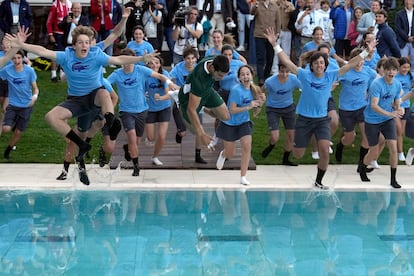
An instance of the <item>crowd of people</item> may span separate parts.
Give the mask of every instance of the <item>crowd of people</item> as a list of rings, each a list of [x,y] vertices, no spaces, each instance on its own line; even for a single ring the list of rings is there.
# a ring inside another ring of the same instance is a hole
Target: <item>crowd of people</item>
[[[378,0],[372,0],[370,12],[354,6],[353,0],[333,1],[298,0],[293,2],[286,0],[225,0],[187,1],[135,0],[122,6],[115,0],[91,0],[91,16],[84,16],[80,3],[67,0],[56,0],[51,7],[47,22],[50,48],[25,42],[31,16],[26,5],[4,1],[0,7],[3,53],[0,76],[3,80],[0,98],[4,112],[3,131],[15,133],[3,154],[7,160],[26,127],[39,93],[34,72],[25,62],[25,53],[21,49],[52,60],[51,81],[68,81],[68,98],[48,112],[45,117],[50,126],[69,141],[65,154],[63,171],[57,179],[66,180],[70,163],[75,159],[78,166],[81,183],[89,185],[84,159],[90,149],[90,140],[101,128],[104,138],[99,156],[100,166],[107,164],[106,154],[113,152],[116,139],[123,126],[129,141],[123,147],[126,160],[133,162],[133,176],[139,176],[139,144],[141,139],[154,143],[153,164],[162,167],[161,154],[172,112],[177,127],[176,142],[180,143],[187,130],[195,134],[195,163],[207,163],[200,154],[203,148],[214,150],[219,138],[223,140],[224,148],[218,155],[216,169],[222,169],[226,161],[234,156],[234,143],[240,141],[242,150],[240,183],[248,186],[247,170],[251,152],[253,127],[250,116],[257,116],[264,106],[269,130],[269,144],[263,149],[262,157],[266,158],[279,140],[279,120],[283,121],[286,135],[282,165],[298,166],[289,160],[291,153],[297,158],[302,158],[308,145],[312,145],[312,157],[318,160],[314,187],[322,189],[329,188],[322,183],[335,142],[335,159],[341,163],[344,149],[354,142],[357,124],[361,134],[360,154],[357,170],[362,181],[371,181],[366,174],[379,167],[377,160],[386,144],[389,150],[390,185],[395,188],[401,187],[396,178],[398,160],[412,164],[414,152],[410,147],[405,157],[403,146],[404,135],[412,138],[410,100],[413,85],[411,71],[414,60],[413,0],[405,0],[403,9],[396,13],[395,31],[389,26],[387,8]],[[215,135],[208,133],[203,128],[202,113],[216,118]],[[172,70],[168,73],[159,54],[165,41],[169,49]],[[115,56],[112,44],[123,37],[127,40],[126,48]],[[332,92],[340,83],[339,114]],[[342,134],[339,141],[331,141],[340,125]],[[294,103],[293,92],[299,88],[301,92],[298,102]],[[107,66],[122,66],[105,76]],[[73,117],[78,119],[75,127],[66,122]],[[247,49],[251,52],[248,58],[241,53]],[[237,40],[231,35],[237,27]],[[5,65],[12,58],[13,64]],[[198,59],[201,52],[205,58]]]

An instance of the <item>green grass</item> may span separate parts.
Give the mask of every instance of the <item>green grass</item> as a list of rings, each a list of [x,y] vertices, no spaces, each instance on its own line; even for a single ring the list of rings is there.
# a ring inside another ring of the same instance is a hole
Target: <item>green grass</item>
[[[45,114],[56,105],[64,100],[67,95],[67,87],[65,82],[55,83],[50,82],[50,72],[43,72],[38,72],[38,83],[40,94],[33,111],[29,125],[17,147],[17,151],[12,151],[10,161],[5,160],[2,156],[5,149],[11,137],[11,133],[3,134],[0,137],[0,163],[10,162],[17,163],[61,163],[63,159],[63,155],[66,143],[64,138],[59,135],[47,125],[44,119]],[[268,144],[268,133],[265,112],[264,108],[259,116],[253,119],[254,125],[254,129],[252,151],[252,155],[256,163],[260,165],[264,164],[268,165],[281,164],[283,155],[284,133],[283,127],[281,127],[280,141],[266,159],[261,158],[261,152]],[[344,149],[343,164],[356,164],[359,154],[359,134],[357,136],[353,146],[349,146]],[[98,156],[98,149],[101,142],[101,134],[98,134],[96,138],[92,140],[92,150],[90,154],[93,157]],[[301,164],[315,164],[315,160],[312,159],[310,155],[311,151],[309,147],[304,157],[298,162]],[[386,148],[379,161],[380,165],[388,163],[388,152]],[[405,151],[409,148],[412,141],[406,138],[404,147]],[[335,144],[339,140],[340,130],[338,130],[336,134],[332,139]],[[332,93],[337,100],[339,87]],[[331,154],[331,163],[336,163],[335,158]],[[295,95],[296,102],[299,95],[298,91]]]

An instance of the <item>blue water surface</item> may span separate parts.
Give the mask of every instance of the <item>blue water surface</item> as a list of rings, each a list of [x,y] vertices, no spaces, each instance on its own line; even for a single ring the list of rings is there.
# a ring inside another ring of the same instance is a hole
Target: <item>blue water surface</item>
[[[413,262],[414,242],[414,206],[411,192],[323,192],[312,190],[299,192],[289,191],[239,191],[216,190],[212,191],[60,191],[56,192],[38,191],[0,191],[0,275],[223,275],[414,275]]]

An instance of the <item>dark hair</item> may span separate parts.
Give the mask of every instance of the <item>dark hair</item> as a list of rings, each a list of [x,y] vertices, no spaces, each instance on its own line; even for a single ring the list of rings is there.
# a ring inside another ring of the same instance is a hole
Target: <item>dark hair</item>
[[[410,59],[409,59],[406,57],[402,57],[398,59],[399,65],[401,66],[405,64],[409,64],[411,68],[411,64]],[[408,73],[410,80],[414,79],[413,78],[411,71],[411,69]]]
[[[134,56],[136,55],[135,51],[129,48],[125,48],[120,51],[120,55],[129,56]]]
[[[317,30],[322,31],[323,34],[323,30],[320,26],[316,26],[313,30],[312,35],[315,35],[316,31],[319,31]]]
[[[350,56],[349,58],[351,59],[356,56],[360,54],[363,50],[360,48],[355,48],[350,52]]]
[[[25,54],[23,50],[19,49],[16,53],[15,56],[16,54],[21,55],[22,58],[26,57],[25,56]]]
[[[229,67],[230,67],[228,58],[226,56],[222,55],[218,55],[213,59],[213,63],[212,63],[215,70],[220,72],[227,73],[229,72]]]
[[[325,43],[321,43],[319,46],[318,44],[317,51],[319,51],[323,48],[326,48],[330,51],[332,48],[329,42],[323,42]]]
[[[385,57],[381,58],[377,63],[376,68],[377,74],[379,70],[382,66],[384,69],[384,64],[387,59],[388,58]]]
[[[374,14],[376,15],[380,14],[384,15],[385,18],[388,18],[388,13],[383,9],[382,9],[378,11]]]
[[[190,45],[185,48],[184,47],[183,54],[183,58],[185,58],[189,55],[194,55],[197,60],[199,58],[199,54],[197,48],[194,47]]]
[[[313,73],[313,62],[320,58],[321,56],[324,60],[325,66],[325,72],[329,64],[328,57],[328,55],[324,53],[319,52],[315,52],[310,58],[309,62],[310,64],[310,69]]]
[[[384,70],[396,69],[397,71],[399,68],[399,63],[397,58],[393,57],[390,57],[386,59],[383,65]]]
[[[145,33],[144,27],[140,25],[137,25],[133,28],[132,33],[133,35],[137,29],[138,31],[138,29],[142,31],[145,37],[146,34]]]
[[[223,52],[227,50],[231,50],[233,54],[234,50],[234,49],[231,45],[227,44],[226,44],[222,46],[221,52],[223,55]]]
[[[284,63],[279,63],[278,66],[279,71],[282,69],[286,68],[289,69]]]

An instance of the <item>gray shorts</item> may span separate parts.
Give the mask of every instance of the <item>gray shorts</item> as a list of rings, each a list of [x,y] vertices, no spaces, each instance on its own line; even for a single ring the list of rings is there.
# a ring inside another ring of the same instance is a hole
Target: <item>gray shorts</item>
[[[397,140],[396,125],[394,119],[390,119],[386,121],[378,124],[371,124],[366,122],[365,125],[365,131],[367,138],[369,146],[372,147],[378,145],[379,141],[379,137],[380,133],[382,133],[386,140]]]
[[[216,135],[217,137],[222,139],[225,141],[233,142],[239,140],[243,137],[248,135],[252,135],[253,129],[253,123],[250,121],[237,126],[231,126],[224,123],[220,121],[217,127],[216,131]]]
[[[330,129],[330,124],[331,118],[327,116],[322,118],[309,118],[299,115],[296,120],[295,133],[294,138],[295,148],[303,148],[307,147],[312,136],[314,134],[317,141],[322,140],[331,140]]]
[[[77,117],[88,114],[89,113],[97,108],[101,108],[97,106],[94,103],[96,95],[99,89],[104,89],[104,87],[100,87],[95,89],[90,93],[86,95],[82,96],[68,96],[66,101],[63,102],[58,105],[60,106],[67,109],[72,113],[72,117]]]
[[[277,130],[279,129],[279,125],[280,119],[282,119],[284,127],[287,130],[293,130],[295,127],[295,111],[296,107],[295,104],[293,104],[289,106],[284,108],[280,108],[266,107],[266,114],[267,118],[268,128],[270,131]]]
[[[146,119],[146,123],[151,124],[159,122],[169,122],[171,117],[171,107],[169,107],[159,111],[148,111],[148,113]]]
[[[147,111],[136,113],[122,112],[121,110],[120,114],[120,118],[122,122],[123,127],[125,131],[126,132],[131,131],[129,130],[135,129],[136,133],[136,136],[141,137],[143,136],[145,125],[145,120],[147,115]]]
[[[351,132],[355,129],[355,125],[359,123],[363,123],[364,121],[364,111],[365,107],[360,108],[360,109],[352,111],[339,110],[339,117],[344,131],[347,132]]]
[[[4,117],[3,125],[12,127],[13,129],[17,129],[22,132],[26,129],[32,112],[32,107],[28,107],[24,108],[11,106],[10,104],[6,107],[6,111]]]

